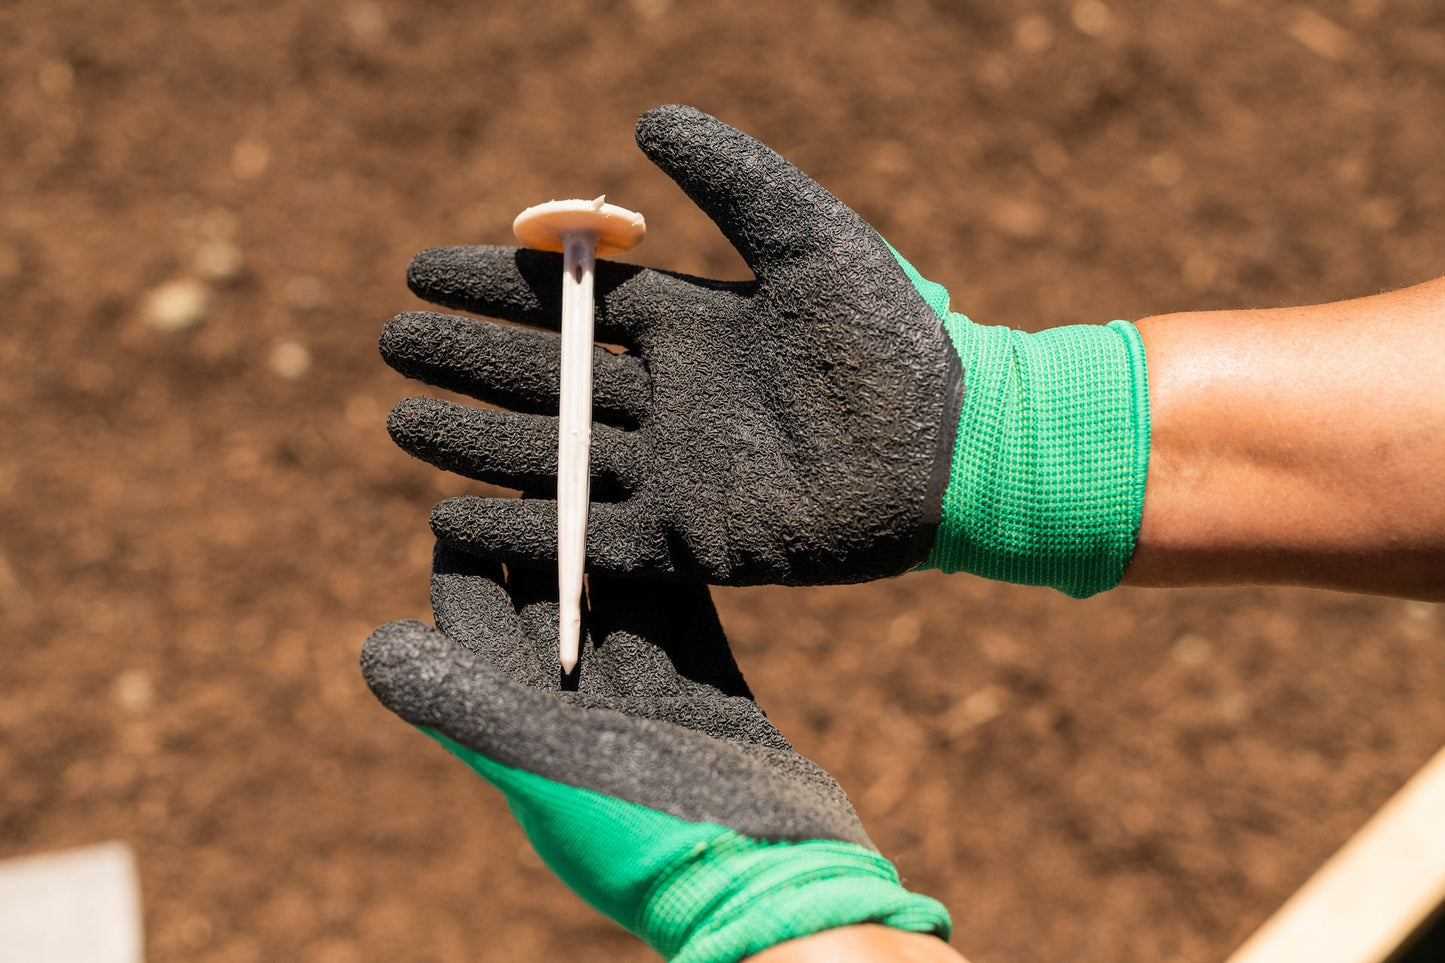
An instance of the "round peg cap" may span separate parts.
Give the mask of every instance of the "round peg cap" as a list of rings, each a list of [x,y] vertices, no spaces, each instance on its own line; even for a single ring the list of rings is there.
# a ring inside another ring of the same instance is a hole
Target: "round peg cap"
[[[605,195],[592,200],[555,200],[527,208],[516,217],[513,225],[514,235],[527,247],[543,251],[562,252],[563,238],[568,234],[586,232],[597,238],[597,255],[606,256],[631,249],[642,241],[646,232],[645,220],[641,214],[605,202]]]

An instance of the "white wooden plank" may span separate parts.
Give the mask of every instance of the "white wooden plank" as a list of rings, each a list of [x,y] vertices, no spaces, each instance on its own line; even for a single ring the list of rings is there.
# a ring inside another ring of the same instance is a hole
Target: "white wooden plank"
[[[0,862],[0,963],[143,963],[143,943],[139,890],[134,858],[129,847],[118,841],[78,849]]]

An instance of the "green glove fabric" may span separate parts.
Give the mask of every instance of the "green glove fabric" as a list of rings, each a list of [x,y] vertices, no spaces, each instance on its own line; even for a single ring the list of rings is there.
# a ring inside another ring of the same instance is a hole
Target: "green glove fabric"
[[[904,272],[943,323],[959,355],[965,374],[965,394],[939,528],[924,567],[971,573],[1012,583],[1051,586],[1078,598],[1116,587],[1132,555],[1142,512],[1150,439],[1147,375],[1144,350],[1137,329],[1128,321],[1058,327],[1037,333],[977,324],[949,309],[948,291],[923,277],[894,250]]]
[[[591,577],[586,639],[574,691],[562,691],[558,675],[555,574],[513,568],[505,577],[499,565],[438,548],[433,575],[433,605],[441,632],[413,620],[382,626],[366,642],[361,663],[368,684],[386,706],[433,737],[501,791],[541,858],[579,895],[669,959],[690,963],[729,963],[784,941],[840,926],[869,922],[948,937],[950,919],[940,903],[904,889],[893,866],[874,849],[840,786],[820,768],[796,753],[753,701],[728,647],[705,587]]]

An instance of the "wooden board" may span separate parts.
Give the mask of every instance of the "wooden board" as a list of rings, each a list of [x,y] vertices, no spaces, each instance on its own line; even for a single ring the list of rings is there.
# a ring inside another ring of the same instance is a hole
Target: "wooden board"
[[[1426,963],[1423,954],[1445,937],[1437,916],[1445,905],[1445,753],[1443,749],[1397,794],[1227,961],[1234,963]]]
[[[132,851],[123,842],[110,842],[64,852],[0,861],[0,962],[41,961],[48,963],[141,963],[143,955],[139,880]]]

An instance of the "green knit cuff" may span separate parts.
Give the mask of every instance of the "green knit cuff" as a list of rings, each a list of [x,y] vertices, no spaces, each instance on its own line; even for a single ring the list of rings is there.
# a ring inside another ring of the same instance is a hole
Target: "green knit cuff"
[[[904,890],[892,864],[874,851],[853,844],[818,840],[790,843],[768,843],[733,834],[716,839],[672,877],[658,882],[657,894],[648,904],[637,931],[648,933],[649,942],[673,963],[732,963],[789,940],[848,925],[871,923],[948,938],[951,926],[947,910],[934,899]]]
[[[962,315],[939,312],[965,369],[965,394],[951,472],[935,542],[924,567],[966,572],[1017,584],[1048,585],[1080,599],[1118,585],[1133,552],[1142,511],[1149,446],[1149,415],[1145,356],[1137,329],[1127,321],[1059,327],[1034,334],[973,323]]]

